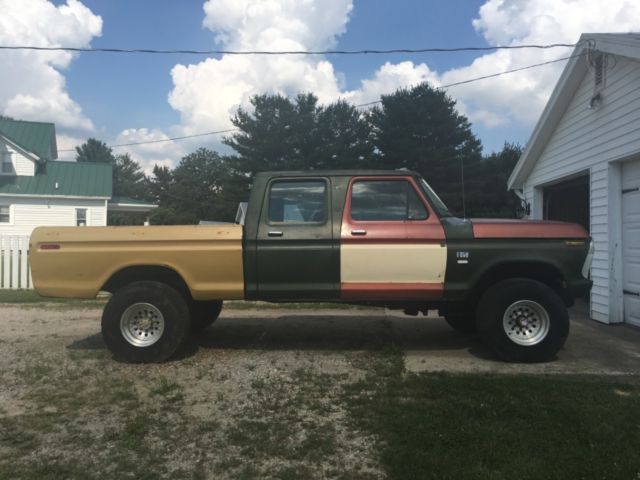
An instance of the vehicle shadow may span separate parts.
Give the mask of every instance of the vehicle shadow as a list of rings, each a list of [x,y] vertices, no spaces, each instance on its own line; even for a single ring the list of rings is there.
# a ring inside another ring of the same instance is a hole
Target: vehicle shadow
[[[194,339],[200,347],[210,349],[312,350],[346,351],[361,350],[379,350],[395,344],[404,350],[457,350],[484,349],[474,335],[465,335],[454,331],[442,319],[434,318],[399,316],[387,316],[382,312],[378,314],[362,314],[338,315],[288,314],[266,318],[252,317],[223,318],[199,334]]]
[[[462,334],[451,329],[443,319],[405,316],[388,316],[383,313],[355,313],[347,315],[312,314],[294,314],[255,316],[237,316],[221,318],[204,331],[192,335],[187,344],[168,361],[172,362],[195,356],[200,349],[213,350],[248,350],[283,351],[298,350],[321,351],[378,351],[395,345],[405,351],[443,352],[464,351],[477,358],[496,360],[493,355],[474,335]],[[106,348],[101,333],[96,333],[85,338],[76,340],[66,347],[72,350],[97,350]]]

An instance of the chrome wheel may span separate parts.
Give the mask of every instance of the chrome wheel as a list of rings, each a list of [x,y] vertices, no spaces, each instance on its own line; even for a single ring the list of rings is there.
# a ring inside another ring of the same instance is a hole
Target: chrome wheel
[[[120,330],[123,337],[131,344],[138,347],[146,347],[154,344],[160,339],[164,330],[165,323],[163,315],[158,308],[148,303],[135,303],[127,308],[123,313],[120,320]]]
[[[550,319],[547,310],[537,302],[529,300],[520,300],[510,305],[506,310],[503,317],[503,327],[506,334],[510,340],[519,345],[528,346],[532,346],[537,344],[544,340],[549,331],[550,325]]]

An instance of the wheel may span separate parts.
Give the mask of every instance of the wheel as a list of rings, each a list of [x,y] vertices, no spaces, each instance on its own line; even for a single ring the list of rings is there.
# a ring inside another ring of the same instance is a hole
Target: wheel
[[[133,363],[161,362],[172,356],[187,339],[190,327],[189,309],[184,297],[177,290],[163,283],[152,281],[140,281],[129,284],[116,291],[105,307],[102,318],[102,333],[105,342],[116,358]]]
[[[219,316],[222,310],[223,302],[219,300],[215,301],[190,301],[191,325],[191,332],[199,332],[209,327]]]
[[[548,286],[535,280],[520,278],[515,278],[500,282],[490,287],[481,298],[477,310],[476,323],[481,340],[493,350],[503,360],[517,362],[540,362],[552,359],[563,346],[569,333],[569,318],[567,310],[561,298]]]
[[[476,333],[477,331],[474,314],[470,313],[457,313],[455,314],[451,313],[444,316],[447,323],[456,331],[462,333]]]

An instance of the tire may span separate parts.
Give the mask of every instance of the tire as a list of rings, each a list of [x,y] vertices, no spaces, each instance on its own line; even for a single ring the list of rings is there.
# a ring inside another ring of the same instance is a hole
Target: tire
[[[131,283],[116,291],[105,307],[102,318],[102,335],[107,346],[117,359],[133,363],[144,363],[161,362],[172,356],[187,340],[190,329],[190,318],[188,305],[184,297],[175,289],[164,283],[152,281],[140,281]]]
[[[498,283],[488,288],[481,298],[477,310],[476,323],[480,339],[503,360],[513,362],[541,362],[551,360],[563,346],[569,334],[569,318],[567,309],[562,300],[550,287],[538,281],[522,278],[513,278]]]
[[[220,299],[216,301],[190,301],[191,325],[191,332],[200,332],[212,325],[219,316],[221,312],[223,303]]]
[[[444,316],[445,319],[451,328],[460,333],[469,334],[476,333],[477,329],[474,315],[470,313],[460,313],[458,314],[448,314]]]

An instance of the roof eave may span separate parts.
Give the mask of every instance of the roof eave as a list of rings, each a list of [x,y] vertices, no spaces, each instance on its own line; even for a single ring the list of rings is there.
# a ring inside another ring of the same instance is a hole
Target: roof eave
[[[566,65],[536,125],[523,153],[517,163],[508,180],[507,185],[509,190],[522,188],[524,179],[533,167],[532,163],[542,151],[546,142],[553,132],[562,115],[572,98],[575,90],[581,81],[587,69],[583,54],[586,49],[586,45],[581,45],[574,50],[573,55],[581,55],[571,59]]]
[[[507,185],[509,190],[521,189],[526,178],[533,168],[536,161],[556,127],[587,70],[585,55],[570,60],[563,71],[536,125],[523,153],[517,163],[508,180]],[[598,34],[587,33],[580,35],[579,46],[574,49],[573,56],[586,52],[588,40],[595,41],[595,48],[605,53],[632,58],[640,61],[640,51],[638,47],[640,40],[640,34],[635,33],[625,34]]]
[[[28,150],[27,150],[5,135],[0,132],[0,137],[6,142],[11,145],[11,147],[18,151],[25,156],[31,160],[38,163],[41,159],[34,153]]]

